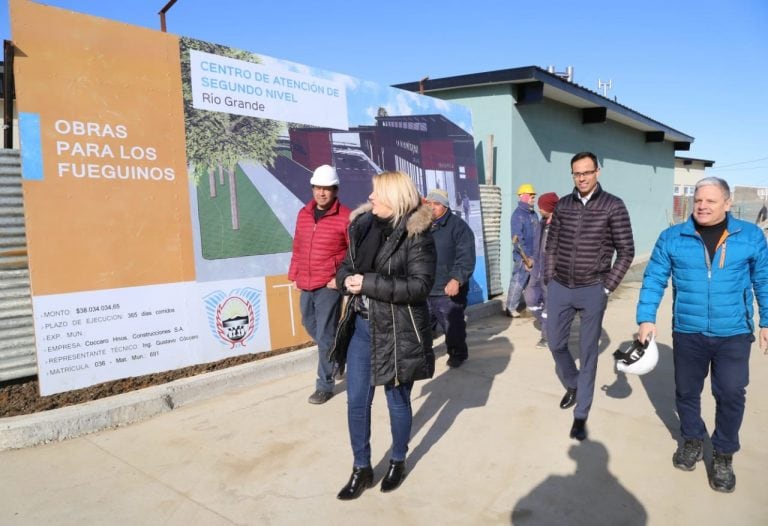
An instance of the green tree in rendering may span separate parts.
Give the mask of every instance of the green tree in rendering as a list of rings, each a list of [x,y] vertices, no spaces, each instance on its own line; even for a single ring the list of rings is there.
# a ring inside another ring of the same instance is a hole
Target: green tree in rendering
[[[235,170],[237,163],[242,160],[249,160],[268,165],[273,162],[275,155],[274,149],[281,127],[281,123],[273,120],[198,109],[193,106],[190,61],[190,49],[254,63],[260,63],[258,56],[246,51],[242,51],[219,45],[182,37],[181,41],[181,65],[186,135],[186,145],[188,162],[194,166],[194,179],[196,186],[201,177],[208,176],[211,198],[216,197],[215,171],[219,172],[220,184],[223,184],[223,171],[228,173],[232,230],[239,230],[239,216]]]

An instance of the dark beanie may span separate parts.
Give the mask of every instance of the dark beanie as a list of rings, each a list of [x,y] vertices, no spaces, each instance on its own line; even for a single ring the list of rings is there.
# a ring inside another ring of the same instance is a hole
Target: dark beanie
[[[543,194],[538,197],[538,206],[540,210],[550,213],[554,211],[556,205],[559,200],[559,198],[557,194],[553,192]]]

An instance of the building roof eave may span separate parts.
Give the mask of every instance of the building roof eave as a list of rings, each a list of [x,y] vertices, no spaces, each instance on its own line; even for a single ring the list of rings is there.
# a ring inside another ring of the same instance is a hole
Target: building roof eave
[[[684,165],[689,165],[695,162],[700,163],[706,168],[712,167],[715,163],[715,160],[710,160],[680,156],[676,156],[675,159],[682,161]]]
[[[523,67],[434,79],[398,84],[392,87],[418,92],[423,87],[424,94],[460,89],[507,84],[514,85],[540,81],[543,85],[543,97],[580,109],[597,108],[606,108],[606,119],[614,121],[643,132],[663,133],[663,140],[679,144],[692,143],[694,138],[601,95],[577,84],[568,81],[557,75],[535,66]]]

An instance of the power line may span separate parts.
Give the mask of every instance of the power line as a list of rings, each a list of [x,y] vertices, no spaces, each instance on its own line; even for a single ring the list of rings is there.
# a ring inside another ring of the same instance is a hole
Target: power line
[[[768,157],[764,157],[758,159],[747,161],[718,166],[716,167],[712,167],[711,170],[715,170],[725,168],[742,165],[761,161],[766,160],[768,160]]]
[[[753,167],[739,168],[728,168],[722,169],[722,167],[721,166],[720,171],[742,171],[759,170],[768,168],[768,166],[751,166]],[[708,172],[711,170],[715,170],[715,168],[709,168],[705,170]],[[728,166],[732,166],[734,165],[730,165]]]

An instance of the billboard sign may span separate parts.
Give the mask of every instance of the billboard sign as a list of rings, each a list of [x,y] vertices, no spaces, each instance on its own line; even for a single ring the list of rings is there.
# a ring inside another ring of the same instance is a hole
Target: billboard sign
[[[424,195],[435,186],[448,190],[455,212],[466,219],[476,234],[478,261],[469,301],[482,301],[487,295],[479,197],[470,111],[461,106],[260,54],[96,18],[23,0],[10,0],[12,31],[17,52],[14,63],[20,124],[25,215],[41,395],[47,395],[112,380],[293,346],[310,340],[300,324],[299,295],[287,278],[297,211],[311,198],[310,174],[319,164],[334,164],[341,179],[339,199],[351,209],[366,201],[372,175],[385,169],[408,172]]]

